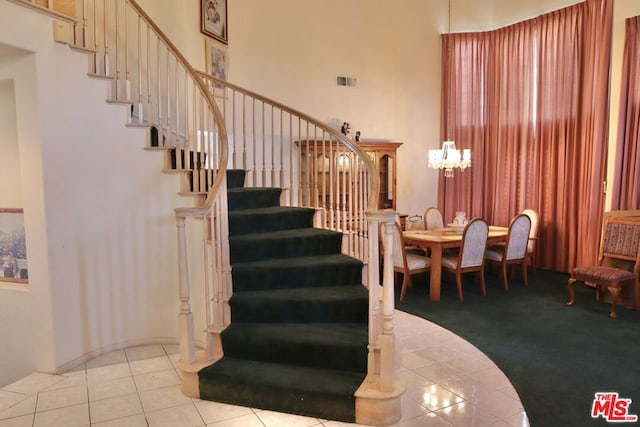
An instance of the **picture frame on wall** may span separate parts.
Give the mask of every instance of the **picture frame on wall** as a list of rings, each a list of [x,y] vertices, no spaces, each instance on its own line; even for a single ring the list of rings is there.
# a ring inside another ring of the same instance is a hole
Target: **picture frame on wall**
[[[28,283],[28,274],[26,244],[23,210],[18,208],[0,208],[0,282]]]
[[[228,76],[229,67],[228,48],[217,43],[210,39],[205,39],[206,73],[218,79],[226,81]],[[215,88],[223,88],[222,84],[216,84]]]
[[[201,31],[206,35],[215,39],[224,44],[228,44],[227,6],[227,0],[201,0]]]

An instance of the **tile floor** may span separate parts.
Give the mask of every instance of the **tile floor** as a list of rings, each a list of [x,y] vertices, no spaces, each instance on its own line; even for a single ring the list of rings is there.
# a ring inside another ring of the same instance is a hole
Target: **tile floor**
[[[185,427],[198,426],[233,427],[346,427],[355,425],[192,399],[181,395],[178,374],[175,368],[178,350],[176,345],[153,345],[129,348],[109,353],[93,359],[62,375],[34,374],[0,389],[0,427],[67,427],[84,426],[107,427]],[[516,392],[506,377],[487,357],[470,344],[438,326],[417,317],[397,311],[396,326],[400,368],[398,373],[406,380],[407,390],[402,399],[403,419],[395,426],[528,426],[528,420]]]

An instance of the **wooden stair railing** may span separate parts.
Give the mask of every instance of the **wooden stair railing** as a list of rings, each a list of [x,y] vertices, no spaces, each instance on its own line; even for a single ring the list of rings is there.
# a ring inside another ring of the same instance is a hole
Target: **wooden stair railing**
[[[70,19],[73,48],[90,55],[88,74],[109,81],[108,102],[127,105],[127,126],[148,128],[151,137],[147,150],[165,152],[164,172],[181,174],[181,194],[194,196],[194,207],[176,207],[179,278],[180,318],[180,361],[184,393],[193,396],[198,394],[197,371],[222,356],[220,333],[230,322],[229,300],[232,294],[228,241],[226,168],[245,169],[248,173],[247,186],[276,186],[284,189],[282,205],[314,207],[317,211],[316,225],[344,233],[343,252],[364,261],[363,282],[369,289],[369,354],[367,378],[356,394],[356,414],[358,423],[382,425],[394,423],[400,418],[400,398],[405,386],[396,374],[393,322],[394,296],[391,250],[385,252],[381,287],[377,230],[382,229],[385,247],[393,248],[392,227],[396,212],[377,210],[379,176],[371,159],[353,141],[327,125],[300,112],[240,87],[196,71],[134,0],[76,0],[77,19]],[[190,274],[194,274],[204,295],[205,309],[197,318],[204,318],[203,335],[196,336],[191,300]],[[188,255],[187,218],[199,219],[203,245],[200,253]],[[337,184],[329,186],[315,173],[309,173],[313,159],[309,141],[314,141],[316,150],[323,158],[320,174],[332,176]],[[203,269],[197,272],[190,267],[189,260],[202,260]],[[344,160],[343,164],[325,163],[324,157]],[[56,0],[47,0],[48,8],[53,10]],[[33,6],[30,0],[11,0]],[[205,351],[196,352],[196,345],[203,346]]]

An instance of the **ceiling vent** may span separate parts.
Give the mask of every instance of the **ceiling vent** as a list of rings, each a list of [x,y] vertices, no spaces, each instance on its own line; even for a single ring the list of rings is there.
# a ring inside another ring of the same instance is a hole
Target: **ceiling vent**
[[[357,80],[355,76],[342,75],[338,75],[336,78],[336,82],[337,86],[355,87],[356,85],[356,80]]]

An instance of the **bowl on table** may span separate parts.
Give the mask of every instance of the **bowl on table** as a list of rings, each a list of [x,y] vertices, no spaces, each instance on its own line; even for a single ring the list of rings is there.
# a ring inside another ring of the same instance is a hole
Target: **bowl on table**
[[[466,226],[466,224],[449,223],[447,226],[453,233],[462,234]]]

